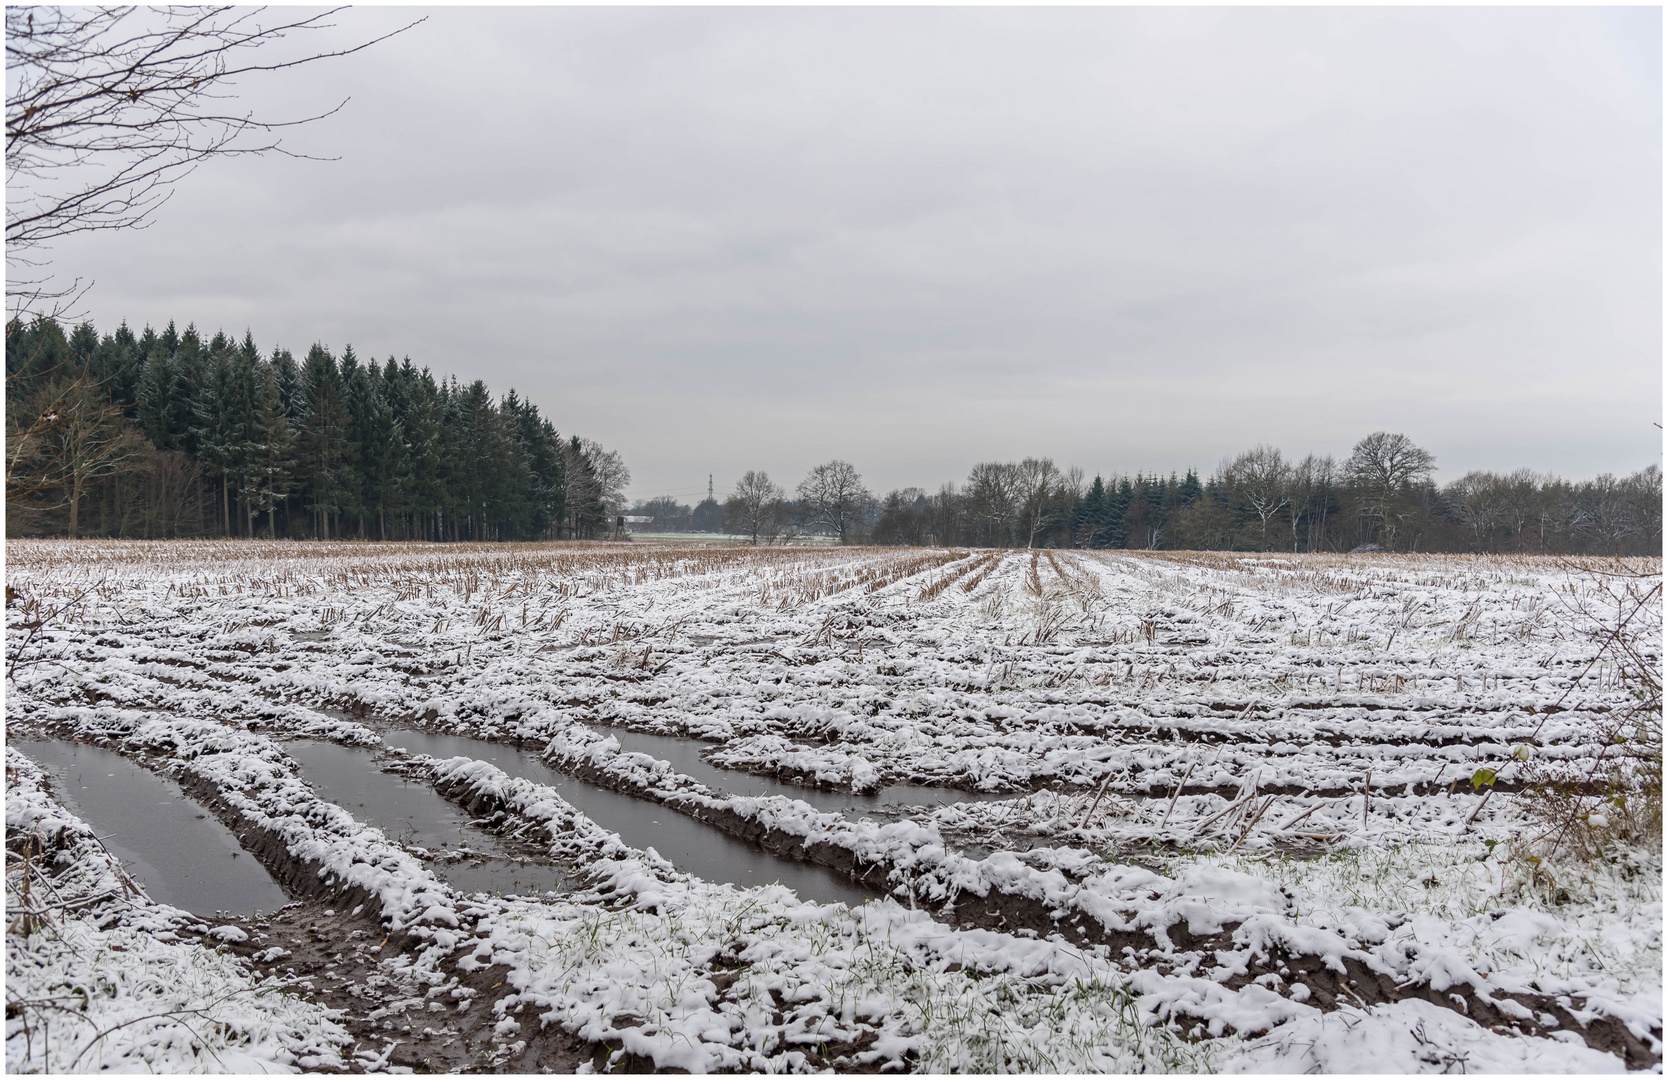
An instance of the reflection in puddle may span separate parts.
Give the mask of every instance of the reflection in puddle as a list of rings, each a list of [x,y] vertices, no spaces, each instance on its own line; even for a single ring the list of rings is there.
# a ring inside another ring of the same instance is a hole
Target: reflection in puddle
[[[780,881],[804,898],[826,903],[843,902],[855,907],[874,897],[843,875],[823,867],[777,857],[667,807],[581,781],[550,768],[534,754],[507,745],[457,736],[400,730],[383,732],[384,744],[443,759],[461,756],[488,762],[508,774],[559,790],[562,797],[603,827],[617,833],[629,846],[651,848],[679,868],[708,880],[750,887]]]
[[[288,903],[288,898],[255,857],[244,850],[230,830],[182,792],[178,785],[111,751],[78,743],[12,739],[10,743],[41,766],[53,780],[53,792],[67,809],[90,825],[106,847],[156,901],[200,914],[272,912]]]
[[[358,820],[378,826],[390,839],[418,847],[436,857],[433,868],[437,875],[462,891],[530,895],[564,887],[555,867],[508,858],[494,835],[468,824],[469,816],[425,784],[382,771],[370,751],[320,741],[298,740],[284,743],[285,750],[301,765],[304,778],[322,798],[344,808]],[[443,857],[459,850],[470,853],[466,859],[449,860]]]
[[[712,765],[701,754],[713,744],[690,738],[643,733],[592,723],[594,730],[617,738],[623,751],[643,753],[671,764],[675,769],[709,786],[733,795],[780,795],[805,801],[820,810],[860,814],[866,810],[912,806],[941,806],[960,802],[1014,799],[1013,793],[978,793],[956,789],[903,784],[891,785],[874,794],[829,791]]]

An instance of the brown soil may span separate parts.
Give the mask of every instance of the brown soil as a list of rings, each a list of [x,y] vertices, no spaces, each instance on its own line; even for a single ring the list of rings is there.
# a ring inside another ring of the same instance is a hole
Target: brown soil
[[[204,942],[244,957],[255,972],[284,980],[301,996],[341,1012],[339,1020],[355,1039],[350,1069],[357,1072],[372,1064],[408,1068],[421,1073],[494,1072],[499,1073],[570,1072],[586,1061],[601,1070],[618,1047],[588,1043],[557,1027],[543,1027],[521,1015],[522,1029],[509,1036],[496,1035],[493,1003],[511,993],[503,966],[464,972],[445,962],[438,971],[416,976],[397,963],[399,940],[387,932],[367,907],[356,915],[330,906],[324,899],[295,901],[266,918],[240,917],[228,920],[246,930],[248,941],[237,943]],[[640,1063],[615,1059],[615,1069]]]

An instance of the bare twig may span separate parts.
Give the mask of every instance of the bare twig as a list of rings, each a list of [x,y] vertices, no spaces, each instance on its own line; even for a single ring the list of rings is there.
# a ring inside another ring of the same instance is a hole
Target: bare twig
[[[1191,776],[1197,764],[1196,760],[1190,764],[1188,769],[1178,784],[1159,827],[1160,831],[1164,828],[1187,781]]]

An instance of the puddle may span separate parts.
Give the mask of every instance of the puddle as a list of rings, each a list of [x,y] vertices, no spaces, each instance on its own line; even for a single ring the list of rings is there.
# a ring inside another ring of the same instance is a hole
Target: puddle
[[[849,792],[828,791],[792,784],[742,771],[715,766],[702,757],[701,752],[713,744],[693,739],[641,733],[620,728],[594,724],[592,729],[618,740],[623,751],[641,753],[669,763],[678,771],[722,792],[746,796],[780,795],[801,800],[823,811],[850,813],[877,803],[875,796],[855,796]]]
[[[437,875],[464,892],[532,895],[565,888],[555,867],[507,857],[497,837],[470,824],[466,813],[424,784],[382,771],[370,751],[315,740],[297,740],[284,743],[284,750],[301,765],[303,777],[321,797],[345,809],[358,820],[375,825],[394,840],[420,847],[436,857],[431,865]],[[459,860],[445,857],[459,851],[467,854]]]
[[[652,848],[680,869],[708,880],[750,887],[780,881],[804,898],[825,903],[842,902],[855,907],[875,897],[844,876],[823,867],[780,858],[661,805],[581,781],[548,767],[536,754],[507,745],[464,737],[400,730],[382,732],[384,744],[442,759],[463,756],[491,763],[508,774],[559,790],[562,797],[603,827],[619,834],[626,843],[637,848]]]
[[[111,751],[78,743],[13,739],[10,743],[40,765],[53,780],[53,792],[64,806],[87,823],[154,900],[200,914],[273,912],[290,900],[255,857],[244,850],[230,830],[182,792],[178,785]]]
[[[829,791],[712,765],[701,753],[715,744],[695,739],[644,733],[593,723],[595,731],[618,738],[623,751],[643,753],[668,762],[680,772],[726,793],[737,795],[780,795],[805,801],[820,810],[862,815],[862,811],[913,806],[939,806],[962,802],[1002,800],[1017,797],[1012,793],[990,793],[970,792],[957,789],[904,784],[890,785],[873,794]]]

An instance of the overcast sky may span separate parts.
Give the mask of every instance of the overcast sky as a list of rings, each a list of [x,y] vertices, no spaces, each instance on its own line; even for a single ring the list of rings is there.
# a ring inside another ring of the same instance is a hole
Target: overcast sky
[[[711,472],[721,495],[744,469],[763,468],[791,488],[813,463],[842,456],[877,490],[963,479],[975,461],[1041,455],[1094,472],[1202,469],[1256,443],[1341,456],[1371,430],[1402,431],[1436,454],[1441,475],[1528,466],[1572,476],[1631,471],[1661,460],[1662,349],[1661,9],[426,9],[427,23],[364,54],[247,85],[243,99],[259,115],[295,115],[351,94],[342,113],[299,131],[288,145],[336,162],[260,158],[214,164],[190,176],[150,230],[66,240],[52,251],[57,270],[97,281],[86,305],[101,330],[178,319],[302,351],[313,341],[401,358],[531,397],[559,427],[621,451],[634,475],[631,495],[699,497]],[[340,16],[340,37],[365,37],[410,15],[363,7]]]

